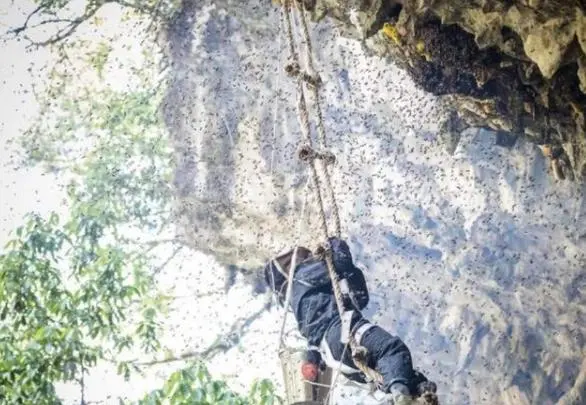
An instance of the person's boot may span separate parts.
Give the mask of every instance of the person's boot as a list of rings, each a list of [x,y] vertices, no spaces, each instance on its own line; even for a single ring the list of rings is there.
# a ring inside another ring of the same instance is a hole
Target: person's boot
[[[390,389],[390,393],[393,400],[393,405],[413,405],[413,398],[410,393],[409,388],[405,385],[401,383],[394,383]]]
[[[431,381],[425,381],[417,384],[417,395],[420,401],[419,402],[426,405],[438,405],[439,403],[438,398],[436,393],[437,389],[437,385]]]

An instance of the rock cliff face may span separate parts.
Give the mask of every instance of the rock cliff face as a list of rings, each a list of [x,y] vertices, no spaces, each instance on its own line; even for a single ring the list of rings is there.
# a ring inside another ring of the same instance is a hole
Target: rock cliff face
[[[551,160],[551,169],[557,178],[582,179],[586,174],[586,137],[584,115],[586,108],[586,18],[584,1],[576,0],[489,0],[459,1],[447,0],[355,1],[318,0],[308,2],[315,21],[329,16],[338,21],[344,35],[362,40],[367,48],[400,64],[421,88],[436,95],[447,96],[455,112],[444,128],[452,136],[457,136],[463,126],[481,126],[504,132],[512,143],[517,136],[524,136],[541,146],[544,155]]]
[[[567,178],[583,176],[584,152],[581,33],[582,4],[563,2],[563,7],[550,7],[555,2],[463,2],[466,6],[449,8],[457,2],[351,2],[325,1],[309,5],[318,24],[311,31],[324,88],[323,107],[331,148],[338,159],[333,171],[344,231],[359,264],[364,265],[373,296],[368,315],[409,342],[417,363],[439,383],[444,404],[552,404],[570,391],[579,396],[584,387],[584,371],[580,372],[586,337],[584,258],[586,243],[584,188],[580,182],[557,182],[548,174],[550,163],[534,144],[553,154],[556,170]],[[166,37],[171,63],[171,83],[163,110],[174,141],[177,164],[176,179],[179,228],[191,245],[214,255],[220,263],[254,273],[272,253],[298,241],[313,248],[318,241],[316,212],[305,166],[295,157],[300,135],[294,104],[294,86],[281,71],[287,56],[277,8],[264,1],[215,1],[183,0],[181,10],[171,23]],[[566,40],[544,34],[555,27],[564,27]],[[491,127],[494,131],[466,129],[470,124]],[[547,20],[541,25],[530,25],[530,18]],[[559,12],[572,9],[571,18]]]

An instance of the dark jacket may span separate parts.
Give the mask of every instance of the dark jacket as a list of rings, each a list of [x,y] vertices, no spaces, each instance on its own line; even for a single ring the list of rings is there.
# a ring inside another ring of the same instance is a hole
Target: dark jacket
[[[334,320],[339,319],[339,317],[331,282],[325,261],[315,257],[309,257],[295,268],[291,299],[291,308],[297,321],[299,331],[308,341],[308,346],[318,346],[326,330]],[[358,310],[362,310],[367,304],[369,300],[368,292],[362,271],[354,266],[349,248],[345,241],[331,237],[330,242],[332,250],[335,269],[340,279],[347,279],[351,300],[347,300],[347,306],[353,307]],[[267,271],[274,271],[269,263]]]
[[[323,366],[321,355],[318,348],[326,333],[326,341],[334,359],[340,359],[345,365],[355,368],[350,352],[340,340],[342,326],[332,289],[332,285],[325,261],[311,256],[296,266],[290,304],[296,319],[300,333],[308,340],[304,360]],[[392,335],[378,326],[374,326],[363,334],[361,343],[368,351],[368,366],[379,372],[384,379],[381,389],[385,392],[389,392],[391,385],[396,382],[400,382],[408,386],[414,396],[417,392],[417,384],[427,380],[423,374],[414,370],[409,349],[399,337]],[[362,270],[354,266],[349,247],[342,239],[330,238],[335,269],[340,279],[346,279],[352,300],[347,300],[346,309],[354,308],[360,311],[368,304],[369,296]],[[284,299],[282,292],[286,290],[285,279],[279,274],[274,274],[271,279],[271,272],[277,271],[270,262],[265,268],[265,276],[270,288],[274,288],[283,305]],[[358,327],[367,322],[360,313],[354,313],[351,322],[351,328]],[[364,376],[360,371],[345,376],[356,382],[365,382]],[[277,285],[269,282],[279,278]]]

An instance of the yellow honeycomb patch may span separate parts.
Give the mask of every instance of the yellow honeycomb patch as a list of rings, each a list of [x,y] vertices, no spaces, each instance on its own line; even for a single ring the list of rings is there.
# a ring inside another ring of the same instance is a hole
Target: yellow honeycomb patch
[[[401,39],[399,34],[395,26],[389,23],[385,23],[382,29],[385,35],[395,42],[398,46],[399,45],[401,44]]]

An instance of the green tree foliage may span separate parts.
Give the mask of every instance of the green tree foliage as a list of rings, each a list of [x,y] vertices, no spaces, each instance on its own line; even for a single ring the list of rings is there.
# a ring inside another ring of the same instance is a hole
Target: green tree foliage
[[[216,405],[273,405],[282,403],[281,398],[276,395],[273,384],[267,380],[261,380],[254,383],[247,396],[240,395],[230,390],[225,381],[214,380],[203,363],[196,363],[173,373],[161,388],[154,390],[138,401],[138,405],[177,405],[181,404]]]
[[[111,47],[102,41],[93,47],[88,41],[78,40],[71,43],[68,51],[61,49],[59,62],[51,69],[45,91],[37,97],[42,107],[39,118],[19,140],[25,155],[23,164],[40,164],[69,182],[68,190],[70,199],[75,202],[74,209],[82,209],[81,201],[101,212],[106,225],[120,243],[130,229],[144,234],[156,229],[161,233],[170,222],[172,193],[170,184],[172,173],[172,151],[169,145],[167,134],[159,113],[159,107],[164,91],[164,81],[156,78],[158,67],[154,61],[160,59],[160,54],[144,51],[143,58],[133,64],[117,65],[107,59]],[[108,66],[115,72],[125,71],[132,82],[123,91],[101,81],[103,71]],[[119,227],[124,227],[127,232],[119,232]],[[149,62],[141,66],[136,66],[145,60]]]
[[[146,70],[136,72],[140,79],[133,89],[121,91],[108,86],[90,86],[74,78],[76,72],[61,65],[54,67],[46,92],[38,97],[43,107],[39,118],[20,139],[27,164],[42,164],[56,174],[58,180],[67,184],[68,219],[61,221],[55,213],[46,218],[32,214],[25,218],[25,224],[17,229],[0,257],[0,400],[7,404],[59,404],[55,391],[55,382],[77,381],[82,387],[84,374],[100,360],[116,363],[119,372],[127,377],[135,366],[133,362],[116,360],[132,349],[154,354],[160,347],[157,337],[158,315],[163,303],[156,291],[150,247],[141,242],[145,236],[155,236],[169,227],[171,155],[157,109],[160,98],[160,87],[148,82]],[[107,47],[100,45],[91,62],[99,75],[106,64]],[[92,73],[78,63],[74,68],[88,76]]]
[[[59,404],[53,384],[58,381],[81,381],[83,374],[99,360],[115,358],[117,354],[138,344],[148,353],[158,349],[156,313],[158,309],[152,281],[148,271],[148,265],[139,253],[120,248],[114,241],[108,242],[106,235],[108,219],[98,210],[84,205],[73,218],[62,224],[54,213],[47,219],[34,215],[28,217],[25,225],[16,230],[14,239],[8,242],[5,250],[0,256],[0,397],[6,404]],[[131,318],[133,306],[140,316]]]
[[[79,100],[65,100],[59,109],[59,113],[53,111],[52,120],[42,120],[22,139],[30,161],[43,163],[55,170],[66,171],[63,175],[71,177],[69,185],[70,198],[77,203],[84,201],[103,214],[106,225],[115,228],[120,224],[144,226],[161,229],[170,216],[171,187],[171,154],[164,132],[159,124],[156,106],[157,96],[148,89],[129,93],[120,93],[109,91],[95,91]]]
[[[118,371],[128,377],[135,363],[115,360],[119,354],[138,345],[146,353],[159,351],[160,347],[157,336],[159,306],[148,264],[142,252],[123,249],[106,237],[108,220],[101,215],[100,211],[80,209],[72,219],[62,224],[54,213],[47,220],[37,215],[28,215],[26,224],[15,231],[15,238],[8,242],[5,250],[0,257],[0,397],[5,404],[61,404],[55,390],[55,382],[78,381],[83,392],[83,375],[101,359],[118,363]],[[229,404],[256,405],[273,404],[279,401],[270,382],[263,380],[253,386],[248,397],[242,397],[230,391],[226,383],[212,379],[202,363],[174,372],[163,386],[147,395],[138,404]]]
[[[74,9],[68,0],[43,0],[24,23],[11,32],[16,35],[25,35],[36,26],[55,25],[56,31],[44,40],[30,41],[38,45],[54,44],[59,61],[46,72],[44,88],[35,91],[41,107],[39,118],[19,140],[24,154],[22,163],[42,166],[66,186],[66,215],[61,218],[55,213],[45,217],[30,213],[0,254],[0,404],[30,405],[61,404],[55,389],[58,382],[78,383],[84,404],[84,377],[99,362],[108,362],[127,378],[141,367],[140,361],[128,360],[130,352],[150,353],[154,357],[165,352],[158,339],[159,319],[166,302],[157,290],[155,278],[161,264],[155,265],[154,247],[171,242],[177,244],[172,223],[172,152],[158,109],[163,95],[165,81],[160,79],[162,56],[150,42],[142,47],[142,59],[133,63],[112,58],[117,38],[88,39],[75,35],[82,24],[92,24],[98,29],[104,21],[99,12],[104,5],[116,3],[133,11],[140,25],[149,27],[170,17],[178,2],[174,0],[133,1],[129,0],[99,1],[89,0]],[[162,387],[145,396],[138,404],[232,404],[261,405],[278,403],[272,384],[265,380],[255,383],[248,396],[241,396],[231,391],[224,382],[213,379],[201,362],[173,373]],[[129,79],[125,86],[112,85],[107,79],[125,71]]]

